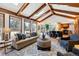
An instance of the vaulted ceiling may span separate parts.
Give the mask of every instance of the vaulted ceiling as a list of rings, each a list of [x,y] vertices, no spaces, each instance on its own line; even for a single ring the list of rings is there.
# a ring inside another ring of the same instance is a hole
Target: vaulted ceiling
[[[30,19],[31,20],[38,21],[36,22],[41,22],[54,15],[62,16],[63,17],[75,19],[77,14],[78,16],[79,14],[79,3],[0,3],[0,11],[5,12],[19,16]]]

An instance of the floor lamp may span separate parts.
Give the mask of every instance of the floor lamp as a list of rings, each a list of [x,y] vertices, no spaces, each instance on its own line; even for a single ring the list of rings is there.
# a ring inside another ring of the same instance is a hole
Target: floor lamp
[[[6,46],[7,42],[5,41],[8,41],[9,37],[9,32],[11,31],[10,28],[6,27],[4,29],[3,27],[4,39],[4,49],[5,51],[4,52],[6,53]]]

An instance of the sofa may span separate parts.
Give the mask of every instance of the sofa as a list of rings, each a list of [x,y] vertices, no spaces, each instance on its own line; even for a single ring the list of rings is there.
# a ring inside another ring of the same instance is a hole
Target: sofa
[[[38,37],[37,35],[35,36],[32,35],[32,37],[27,37],[23,34],[18,34],[18,38],[16,38],[16,39],[12,41],[12,47],[17,50],[19,50],[29,45],[31,45],[31,44],[36,42]],[[16,35],[17,37],[17,34]]]
[[[49,36],[52,37],[56,38],[57,37],[62,37],[62,32],[60,31],[49,31]]]
[[[79,44],[79,36],[75,34],[71,35],[70,34],[70,39],[68,40],[62,40],[60,41],[60,45],[65,48],[68,52],[71,51],[72,51],[72,50],[74,46],[74,45]]]

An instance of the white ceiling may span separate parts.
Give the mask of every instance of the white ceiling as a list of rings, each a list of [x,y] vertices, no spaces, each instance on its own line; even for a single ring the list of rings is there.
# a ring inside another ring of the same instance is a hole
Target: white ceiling
[[[34,12],[41,6],[44,4],[42,3],[31,3],[23,10],[25,11],[21,12],[21,14],[28,17],[29,16]],[[18,3],[20,4],[14,3],[0,3],[0,7],[14,12],[17,13],[21,7],[22,7],[23,3]],[[75,7],[73,7],[65,5],[51,4],[53,7],[53,8],[61,10],[65,10],[70,11],[79,12],[79,8]],[[48,6],[46,6],[37,13],[30,18],[36,19],[37,18],[44,13],[49,10],[50,10]],[[51,14],[51,12],[48,13],[44,16],[37,20],[40,21]],[[70,16],[74,16],[75,15],[67,14],[67,13],[55,12],[58,13]],[[50,17],[51,19],[53,18],[51,17]]]
[[[0,7],[14,12],[18,12],[18,11],[21,7],[23,4],[24,3],[19,3],[18,5],[14,3],[0,3]]]
[[[30,3],[27,7],[22,13],[23,15],[28,16],[29,16],[43,4],[41,3]]]
[[[40,23],[43,24],[48,24],[46,23],[50,24],[61,23],[74,23],[74,20],[69,18],[67,18],[60,16],[55,15],[51,16],[51,17],[47,19]]]
[[[55,13],[65,15],[73,17],[77,17],[75,15],[67,14],[69,13],[64,13],[56,11],[55,12]]]
[[[62,5],[56,4],[51,4],[54,9],[65,10],[70,11],[79,12],[79,8],[66,5]]]
[[[49,12],[49,13],[45,15],[45,16],[40,18],[40,19],[37,20],[40,21],[51,14],[51,12]]]
[[[48,8],[50,7],[46,6],[45,7],[33,16],[31,18],[37,19],[35,18],[37,18],[50,9]]]

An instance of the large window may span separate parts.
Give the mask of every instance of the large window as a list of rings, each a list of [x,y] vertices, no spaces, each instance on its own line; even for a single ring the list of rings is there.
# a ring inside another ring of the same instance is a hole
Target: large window
[[[51,31],[55,31],[55,25],[51,24],[47,24],[49,25],[49,29],[47,30]],[[41,30],[42,32],[46,32],[46,28],[45,24],[43,25],[41,25]]]
[[[31,25],[31,32],[36,32],[37,27],[36,26],[36,22],[32,22]]]
[[[46,28],[45,30],[45,25],[41,25],[41,32],[45,32]]]
[[[3,26],[3,14],[0,14],[0,42],[3,38],[2,39],[3,36],[3,32],[2,34],[3,30],[2,32]]]
[[[9,25],[11,30],[10,37],[14,36],[14,34],[19,33],[21,33],[21,18],[16,17],[12,16],[10,16]]]
[[[30,35],[30,21],[25,19],[24,22],[24,29],[25,35],[26,33],[29,37]]]

